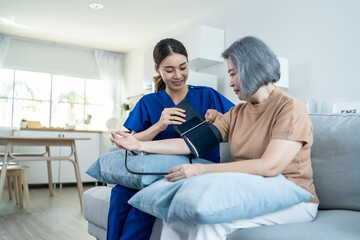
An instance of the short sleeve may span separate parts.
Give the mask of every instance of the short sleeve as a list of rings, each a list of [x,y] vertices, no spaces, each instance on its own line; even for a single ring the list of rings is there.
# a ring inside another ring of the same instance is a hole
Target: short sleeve
[[[221,134],[223,139],[223,142],[228,142],[229,132],[230,129],[231,115],[234,109],[233,107],[231,110],[221,116],[217,117],[213,124],[213,125],[217,127]]]
[[[302,142],[311,146],[313,141],[312,134],[312,124],[307,112],[306,108],[304,104],[298,100],[292,99],[294,100],[287,102],[278,114],[275,122],[273,126],[271,135],[271,139],[283,139]]]
[[[138,102],[134,108],[131,112],[124,124],[124,125],[128,130],[137,132],[141,132],[145,130],[151,126],[151,120],[149,114],[149,112],[145,103],[144,97],[138,101]]]

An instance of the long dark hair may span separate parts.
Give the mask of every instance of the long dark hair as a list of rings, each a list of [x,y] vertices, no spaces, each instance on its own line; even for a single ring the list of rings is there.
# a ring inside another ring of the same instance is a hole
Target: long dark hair
[[[175,39],[170,38],[166,38],[158,42],[154,48],[153,53],[153,57],[157,70],[159,66],[164,59],[168,56],[174,53],[177,53],[185,56],[188,61],[188,55],[186,49],[183,44],[179,41]],[[165,88],[166,87],[165,83],[160,75],[154,77],[155,86],[155,90],[156,92],[161,90]]]

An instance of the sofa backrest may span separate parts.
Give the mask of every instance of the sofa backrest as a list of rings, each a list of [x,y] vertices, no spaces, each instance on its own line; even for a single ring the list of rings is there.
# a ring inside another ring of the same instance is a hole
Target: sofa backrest
[[[319,209],[341,209],[356,210],[360,211],[360,115],[323,114],[310,114],[310,118],[313,124],[313,132],[314,142],[311,151],[311,157],[314,176],[314,182],[317,194],[320,200]],[[232,161],[227,143],[220,143],[220,150],[221,162],[227,162]]]
[[[221,163],[229,162],[233,161],[232,160],[229,150],[229,146],[227,142],[221,142],[220,145],[220,157]]]
[[[323,114],[310,114],[310,118],[313,124],[313,130],[314,142],[311,151],[311,157],[314,174],[314,182],[317,194],[320,200],[319,209],[339,209],[360,210],[360,115]]]

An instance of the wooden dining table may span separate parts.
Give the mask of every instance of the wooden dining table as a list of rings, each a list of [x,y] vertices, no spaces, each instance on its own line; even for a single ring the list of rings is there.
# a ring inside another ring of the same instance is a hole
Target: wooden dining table
[[[81,177],[80,175],[79,162],[77,154],[75,141],[80,140],[90,140],[90,138],[71,138],[41,137],[28,137],[8,136],[4,137],[0,136],[0,147],[1,145],[5,146],[5,152],[0,154],[3,158],[3,162],[2,169],[0,177],[0,201],[2,196],[8,164],[13,161],[47,161],[47,167],[49,191],[50,196],[54,195],[52,175],[51,165],[51,161],[69,161],[73,163],[80,203],[81,210],[82,208],[82,201],[83,187]],[[40,154],[14,153],[12,148],[15,146],[32,146],[37,147],[41,146],[44,147],[44,152]],[[68,146],[71,148],[71,152],[69,155],[59,156],[51,156],[50,147],[53,146]]]

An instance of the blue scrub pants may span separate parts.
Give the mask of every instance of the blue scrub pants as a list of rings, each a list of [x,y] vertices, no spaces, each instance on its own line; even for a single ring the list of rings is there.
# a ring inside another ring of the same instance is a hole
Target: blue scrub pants
[[[130,198],[139,190],[135,189],[131,189],[120,185],[116,185],[111,192],[110,205],[108,217],[107,230],[107,240],[148,240],[150,237],[153,225],[156,218],[133,207],[127,203]]]

